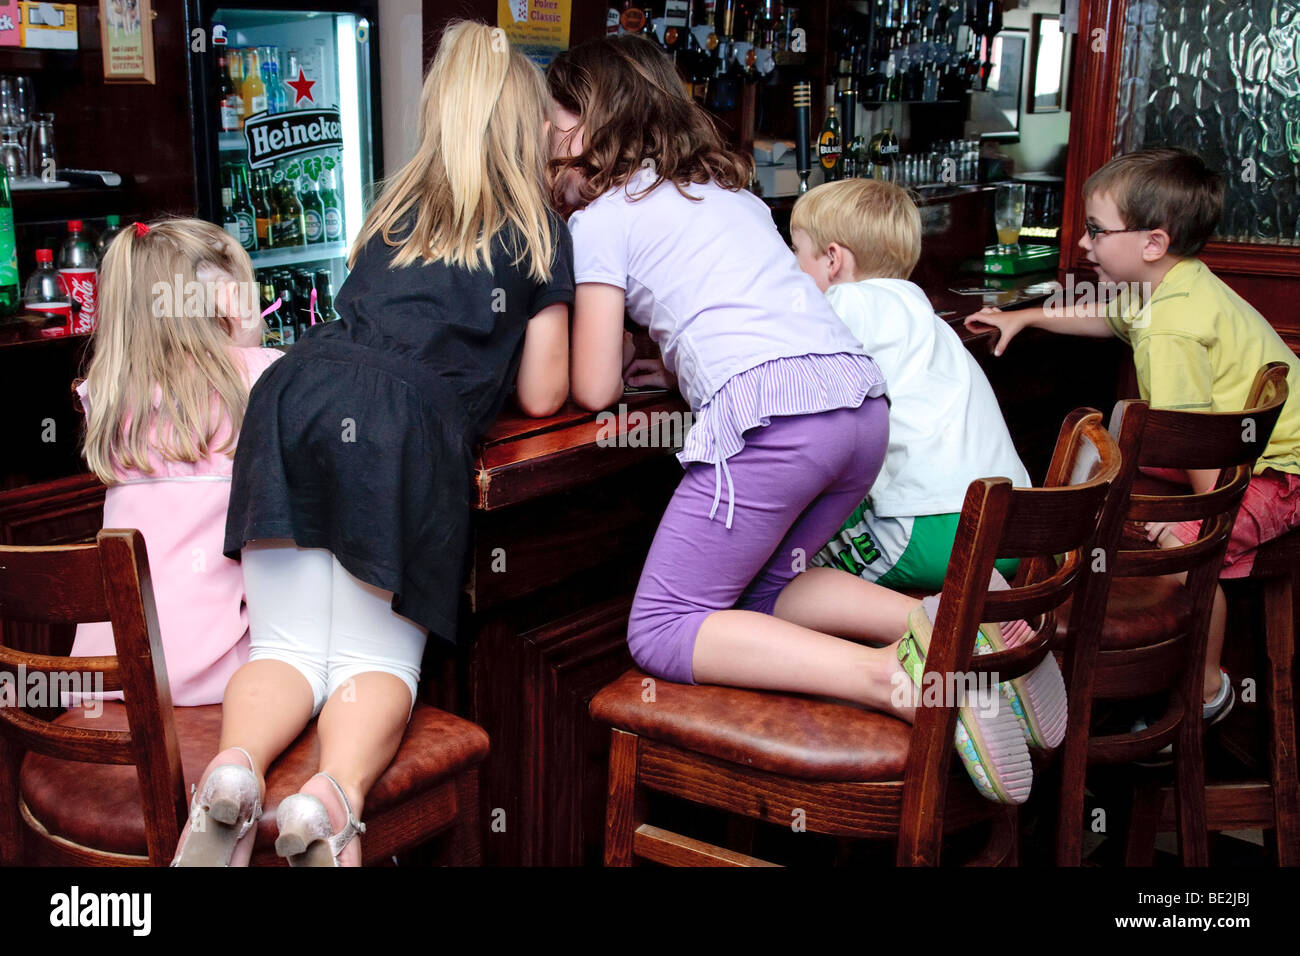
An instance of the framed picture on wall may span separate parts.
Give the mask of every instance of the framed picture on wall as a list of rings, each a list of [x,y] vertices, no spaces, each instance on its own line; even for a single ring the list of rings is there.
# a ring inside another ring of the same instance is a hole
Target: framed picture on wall
[[[152,0],[99,0],[99,10],[104,78],[106,82],[155,84],[155,63],[153,45],[153,21]]]
[[[1027,100],[1027,111],[1033,113],[1057,112],[1064,108],[1065,98],[1065,85],[1067,81],[1065,35],[1060,30],[1060,18],[1055,15],[1034,15],[1032,22],[1032,45],[1030,67],[1030,94]]]

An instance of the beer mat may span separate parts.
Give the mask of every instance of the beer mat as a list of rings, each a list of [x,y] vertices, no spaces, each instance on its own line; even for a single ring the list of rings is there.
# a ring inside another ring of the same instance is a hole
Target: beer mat
[[[29,191],[67,188],[71,186],[70,182],[59,180],[49,181],[34,177],[30,178],[14,179],[10,182],[11,190],[16,191],[31,190]]]

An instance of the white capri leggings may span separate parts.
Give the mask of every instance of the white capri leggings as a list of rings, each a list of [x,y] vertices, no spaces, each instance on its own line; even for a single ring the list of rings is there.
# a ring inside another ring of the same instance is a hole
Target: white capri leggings
[[[291,539],[263,539],[246,543],[241,555],[250,631],[250,660],[279,660],[292,666],[308,680],[313,694],[313,716],[319,713],[326,700],[356,675],[376,671],[391,674],[407,683],[413,711],[427,629],[391,610],[392,593],[362,582],[346,570],[329,550],[299,548]]]

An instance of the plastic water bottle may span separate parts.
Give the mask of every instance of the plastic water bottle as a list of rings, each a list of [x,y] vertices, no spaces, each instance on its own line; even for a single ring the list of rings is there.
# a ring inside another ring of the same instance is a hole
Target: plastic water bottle
[[[49,249],[39,249],[35,251],[36,268],[27,279],[24,297],[24,307],[28,312],[46,315],[48,319],[41,331],[43,337],[58,337],[70,334],[72,330],[72,304],[53,265],[53,251]]]

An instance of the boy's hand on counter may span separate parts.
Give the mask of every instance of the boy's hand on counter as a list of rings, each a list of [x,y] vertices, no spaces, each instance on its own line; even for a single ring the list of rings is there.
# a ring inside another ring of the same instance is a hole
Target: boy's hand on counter
[[[632,332],[625,330],[623,334],[623,350],[622,367],[625,378],[636,357],[636,344]]]
[[[966,317],[964,324],[967,329],[975,333],[982,333],[991,328],[996,329],[999,335],[993,349],[993,355],[1001,356],[1007,345],[1026,325],[1023,315],[1016,312],[1004,312],[994,307],[986,307]]]
[[[676,388],[677,380],[675,376],[668,372],[660,358],[635,358],[625,370],[624,377],[625,384],[630,387],[653,387]]]

